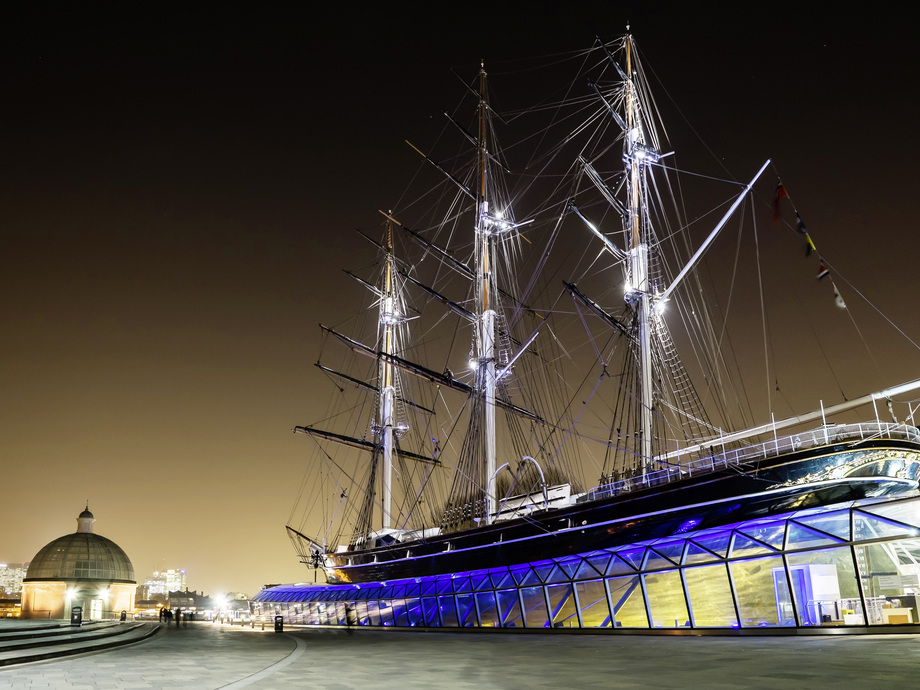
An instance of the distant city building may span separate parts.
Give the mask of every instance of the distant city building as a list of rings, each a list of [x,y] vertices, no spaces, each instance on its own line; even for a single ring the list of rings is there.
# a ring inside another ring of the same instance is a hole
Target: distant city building
[[[0,618],[20,618],[21,599],[17,598],[0,598]]]
[[[186,569],[168,569],[170,570],[155,571],[151,577],[145,581],[143,585],[146,589],[144,593],[144,598],[151,598],[152,595],[159,594],[166,596],[170,591],[183,591],[187,589],[186,573]]]
[[[210,597],[196,591],[186,591],[170,591],[168,594],[168,604],[172,609],[179,608],[188,611],[210,612],[216,609],[216,602]]]
[[[87,508],[77,517],[78,527],[76,532],[56,539],[41,549],[32,560],[22,581],[22,618],[69,618],[72,607],[81,606],[84,619],[98,619],[118,616],[121,611],[134,612],[136,584],[133,566],[125,553],[116,543],[93,532],[94,515]]]
[[[22,581],[25,576],[29,563],[22,563],[20,564],[0,564],[0,598],[7,596],[17,596],[21,593],[22,585]]]

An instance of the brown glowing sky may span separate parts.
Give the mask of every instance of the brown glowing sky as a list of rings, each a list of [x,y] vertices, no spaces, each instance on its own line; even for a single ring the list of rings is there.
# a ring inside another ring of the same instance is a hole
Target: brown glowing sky
[[[284,531],[303,472],[304,440],[289,433],[293,425],[315,422],[326,385],[314,372],[318,322],[335,322],[344,308],[329,293],[351,294],[339,269],[355,266],[353,228],[377,226],[377,210],[393,204],[419,163],[402,139],[426,142],[432,122],[462,87],[448,68],[473,75],[481,57],[500,74],[514,58],[587,48],[595,36],[617,37],[629,22],[646,57],[686,117],[732,172],[745,179],[770,156],[837,273],[850,279],[914,341],[920,341],[916,265],[917,57],[904,22],[873,26],[834,13],[761,2],[725,16],[693,2],[520,3],[528,10],[494,9],[484,30],[459,5],[450,20],[434,18],[432,5],[396,5],[370,12],[228,15],[225,10],[168,16],[18,16],[7,22],[0,62],[0,241],[0,470],[2,474],[0,561],[26,561],[45,543],[71,530],[87,499],[98,531],[126,549],[141,580],[156,568],[185,567],[192,590],[256,592],[262,584],[312,578],[297,562]],[[850,371],[851,396],[920,375],[918,352],[901,335],[864,309],[870,328],[883,329],[891,350],[880,350],[878,372]]]

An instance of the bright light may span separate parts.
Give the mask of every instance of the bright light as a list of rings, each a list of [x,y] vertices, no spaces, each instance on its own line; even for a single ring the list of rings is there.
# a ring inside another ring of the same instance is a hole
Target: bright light
[[[468,365],[469,363],[469,368],[474,371],[478,368],[478,364],[476,360],[474,359],[470,359]]]

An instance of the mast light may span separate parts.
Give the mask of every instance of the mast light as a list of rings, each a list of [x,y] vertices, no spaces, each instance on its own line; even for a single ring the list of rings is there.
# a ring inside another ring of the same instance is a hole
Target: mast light
[[[633,152],[637,160],[646,163],[656,163],[661,159],[661,154],[653,148],[647,145],[636,142]]]

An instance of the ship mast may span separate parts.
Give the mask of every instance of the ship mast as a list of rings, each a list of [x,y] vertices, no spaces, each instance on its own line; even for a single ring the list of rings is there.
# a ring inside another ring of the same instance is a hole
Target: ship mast
[[[627,260],[628,282],[626,298],[636,313],[638,324],[639,367],[640,385],[640,451],[644,472],[652,471],[653,443],[653,386],[651,339],[652,316],[649,275],[648,222],[645,212],[646,183],[643,168],[650,151],[641,125],[638,100],[633,76],[632,57],[632,36],[626,36],[626,96],[625,169],[629,199],[625,221],[629,249]]]
[[[489,114],[486,96],[486,71],[481,63],[479,86],[479,99],[478,114],[479,130],[478,163],[479,185],[477,192],[476,235],[476,270],[479,325],[476,341],[476,355],[477,377],[483,398],[482,422],[483,426],[484,457],[486,485],[485,490],[485,521],[489,523],[497,504],[494,482],[488,481],[495,473],[496,465],[495,415],[496,378],[495,331],[496,312],[493,302],[496,295],[492,270],[495,238],[492,229],[493,223],[489,213],[488,184],[488,160],[487,127]]]
[[[379,360],[378,387],[379,391],[378,422],[376,431],[379,435],[383,454],[382,499],[382,529],[392,528],[392,486],[393,452],[396,432],[395,411],[396,390],[395,379],[396,371],[391,359],[395,352],[395,328],[401,317],[395,293],[394,280],[395,269],[392,248],[392,223],[388,221],[387,228],[387,249],[382,288],[379,306],[379,326],[383,356]]]

